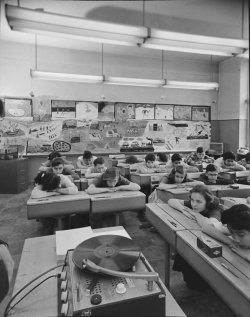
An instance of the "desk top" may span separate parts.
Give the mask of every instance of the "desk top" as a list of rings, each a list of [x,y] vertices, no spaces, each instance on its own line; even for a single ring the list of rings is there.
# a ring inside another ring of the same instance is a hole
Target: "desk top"
[[[225,197],[221,198],[221,200],[224,205],[225,206],[229,208],[230,207],[236,204],[246,204],[250,209],[250,203],[247,203],[247,199],[246,198],[242,198],[236,197],[235,198],[229,197]]]
[[[229,248],[222,244],[223,246],[222,257],[215,258],[211,258],[200,249],[197,246],[197,237],[200,233],[197,231],[190,231],[186,230],[177,232],[177,250],[192,267],[201,275],[236,314],[238,316],[246,317],[249,316],[250,308],[250,288],[249,267],[249,263],[232,252]]]
[[[27,200],[27,205],[38,205],[54,203],[61,202],[66,202],[84,200],[89,200],[90,198],[90,197],[87,193],[83,191],[79,191],[77,194],[71,195],[59,195],[46,197],[37,199],[29,198],[28,202]]]
[[[127,198],[125,197],[129,198],[146,197],[144,196],[146,195],[139,191],[119,191],[115,192],[110,192],[95,194],[89,195],[89,196],[92,201],[97,200],[110,199],[114,199]]]

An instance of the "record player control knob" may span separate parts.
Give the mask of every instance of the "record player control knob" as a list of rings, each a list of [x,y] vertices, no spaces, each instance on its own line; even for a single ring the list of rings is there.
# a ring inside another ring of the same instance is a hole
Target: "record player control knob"
[[[95,294],[91,296],[90,301],[92,305],[97,305],[101,303],[102,302],[102,298],[100,294]]]
[[[126,292],[127,290],[124,284],[122,283],[118,283],[116,288],[116,292],[119,294],[122,294]]]
[[[61,294],[61,301],[65,303],[66,303],[68,296],[68,292],[67,291],[63,291]]]
[[[64,291],[67,289],[67,280],[63,281],[61,283],[61,290]]]
[[[62,316],[66,316],[68,312],[69,304],[68,302],[64,304],[61,306],[61,314]]]
[[[61,272],[60,277],[61,280],[66,280],[67,274],[67,273],[68,272],[65,271]]]

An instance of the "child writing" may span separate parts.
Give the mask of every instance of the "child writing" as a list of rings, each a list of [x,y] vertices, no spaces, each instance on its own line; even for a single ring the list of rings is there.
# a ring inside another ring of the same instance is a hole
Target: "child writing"
[[[156,163],[156,159],[154,154],[150,153],[145,156],[145,163],[141,164],[136,171],[138,173],[143,174],[147,174],[163,172],[166,170],[164,169],[159,167]]]

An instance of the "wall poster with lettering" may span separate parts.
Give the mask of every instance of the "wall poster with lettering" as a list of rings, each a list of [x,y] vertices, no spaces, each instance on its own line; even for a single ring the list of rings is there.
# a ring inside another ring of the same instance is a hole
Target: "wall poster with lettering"
[[[136,120],[145,120],[154,119],[154,104],[136,104],[135,113],[136,113],[135,118],[136,116]]]
[[[131,119],[135,119],[135,104],[129,103],[115,103],[115,120],[118,121],[125,121]]]
[[[70,101],[64,100],[52,100],[51,103],[52,119],[73,118],[75,118],[76,111],[75,110],[76,106],[75,101],[68,100]]]
[[[206,106],[192,106],[192,121],[209,121],[210,117],[210,107]]]
[[[191,111],[192,107],[191,106],[175,105],[174,108],[174,120],[191,120]]]

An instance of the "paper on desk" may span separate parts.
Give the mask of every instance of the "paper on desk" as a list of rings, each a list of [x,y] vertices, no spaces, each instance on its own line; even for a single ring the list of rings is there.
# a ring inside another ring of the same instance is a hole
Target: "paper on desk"
[[[78,228],[79,229],[66,230],[56,231],[56,252],[57,256],[62,256],[66,255],[68,249],[73,249],[82,242],[93,237],[103,235],[115,235],[124,236],[129,238],[129,236],[125,229],[121,226],[98,229],[91,230],[93,229],[89,226],[90,227]]]

